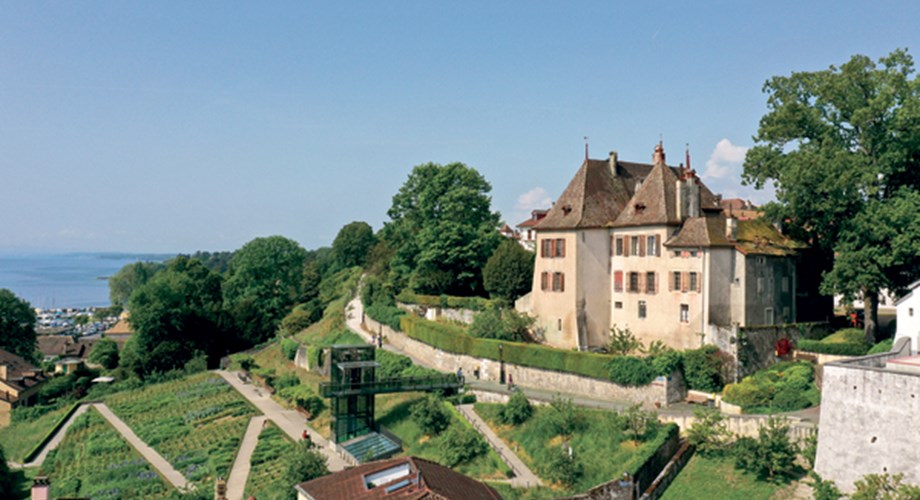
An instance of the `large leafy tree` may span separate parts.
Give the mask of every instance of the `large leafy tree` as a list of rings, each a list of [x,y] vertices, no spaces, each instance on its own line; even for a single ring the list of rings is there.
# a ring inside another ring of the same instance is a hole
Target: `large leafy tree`
[[[511,301],[529,292],[532,286],[535,254],[525,249],[516,240],[506,239],[498,247],[488,260],[483,270],[484,287],[493,298],[499,298]]]
[[[110,294],[110,300],[113,306],[119,307],[123,307],[127,305],[134,290],[149,281],[154,275],[165,267],[162,263],[148,262],[135,262],[124,266],[114,275],[109,278],[108,282]]]
[[[754,147],[748,151],[744,166],[744,179],[760,187],[771,181],[776,187],[777,202],[766,206],[768,216],[784,223],[792,236],[808,242],[829,262],[820,287],[824,293],[839,293],[850,299],[861,296],[866,302],[866,341],[874,343],[877,326],[877,294],[882,287],[898,292],[920,275],[920,210],[916,210],[920,180],[920,81],[913,76],[913,60],[905,50],[898,50],[876,62],[859,54],[838,68],[773,77],[764,85],[769,112],[761,119]]]
[[[356,266],[363,266],[367,260],[368,254],[376,242],[373,230],[367,222],[356,221],[348,224],[341,228],[333,242],[332,251],[334,262],[338,269]]]
[[[20,356],[28,360],[34,360],[36,347],[36,339],[35,328],[36,318],[35,313],[27,301],[21,299],[8,289],[0,289],[0,348]]]
[[[254,239],[235,252],[230,262],[227,279],[224,285],[224,306],[233,318],[234,325],[243,341],[252,344],[260,343],[274,335],[281,321],[301,298],[304,276],[304,266],[308,253],[297,243],[280,235]]]
[[[482,269],[486,261],[498,245],[500,238],[496,230],[500,214],[491,210],[490,184],[476,170],[461,163],[443,165],[428,163],[414,167],[406,182],[394,197],[392,206],[387,213],[391,220],[385,228],[384,237],[396,249],[390,270],[408,279],[411,286],[421,293],[468,295],[482,292]]]
[[[155,372],[162,372],[181,367],[199,352],[207,354],[212,363],[232,348],[232,339],[225,335],[221,326],[221,280],[219,275],[209,270],[199,260],[181,256],[170,261],[166,268],[132,294],[129,304],[131,312],[130,322],[136,337],[131,356],[125,355],[131,362],[131,368],[140,375]]]

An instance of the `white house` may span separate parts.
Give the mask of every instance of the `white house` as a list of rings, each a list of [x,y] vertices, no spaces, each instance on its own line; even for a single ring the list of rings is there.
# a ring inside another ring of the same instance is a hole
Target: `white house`
[[[897,331],[895,337],[895,341],[901,338],[905,337],[910,339],[912,352],[917,353],[920,349],[920,279],[910,285],[906,294],[894,302],[897,310]]]

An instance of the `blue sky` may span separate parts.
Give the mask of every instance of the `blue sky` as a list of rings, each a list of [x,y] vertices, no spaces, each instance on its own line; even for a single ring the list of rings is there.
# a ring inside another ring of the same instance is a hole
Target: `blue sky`
[[[492,184],[493,206],[511,223],[519,222],[530,210],[558,196],[580,164],[587,135],[592,157],[603,158],[614,148],[624,160],[648,162],[660,134],[671,164],[682,160],[685,142],[690,144],[694,166],[716,192],[763,201],[771,195],[739,186],[740,163],[766,107],[761,85],[771,76],[825,68],[860,53],[876,58],[901,46],[920,51],[920,5],[916,2],[642,2],[394,2],[29,2],[2,2],[0,34],[0,250],[100,250],[157,252],[235,249],[254,237],[281,234],[312,248],[329,244],[341,226],[358,219],[380,228],[392,197],[415,164],[460,161],[478,169]]]

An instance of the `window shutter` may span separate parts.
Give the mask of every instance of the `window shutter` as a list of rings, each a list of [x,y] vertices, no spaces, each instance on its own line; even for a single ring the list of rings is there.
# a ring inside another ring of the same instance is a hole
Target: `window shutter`
[[[614,291],[618,292],[622,292],[623,288],[623,271],[615,271],[614,276]]]
[[[541,290],[547,290],[548,274],[547,272],[542,272],[541,275]]]
[[[681,290],[682,292],[686,292],[688,291],[689,279],[689,274],[688,272],[684,272],[681,276]]]
[[[565,287],[564,278],[564,273],[560,273],[560,285],[559,290],[560,292],[564,292]]]
[[[550,253],[549,257],[550,255],[551,258],[556,256],[556,240],[551,238],[549,246]]]
[[[624,237],[626,238],[623,238],[624,243],[623,246],[623,255],[626,257],[630,256],[629,255],[630,249],[630,241],[629,237]]]
[[[639,256],[643,258],[646,254],[646,240],[645,236],[640,236],[639,239]]]
[[[637,274],[637,284],[638,284],[636,292],[641,292],[645,290],[644,284],[645,280],[643,275],[644,274],[640,272],[638,273]]]
[[[673,272],[668,274],[670,274],[668,281],[669,283],[669,291],[673,291],[674,289],[674,280],[673,276],[674,274]]]
[[[559,257],[565,257],[565,240],[563,239],[559,239],[557,243]]]
[[[655,244],[656,252],[655,251],[656,256],[661,256],[661,239],[656,236],[655,240]]]
[[[613,235],[611,235],[610,238],[610,256],[614,256],[615,243],[615,239]]]

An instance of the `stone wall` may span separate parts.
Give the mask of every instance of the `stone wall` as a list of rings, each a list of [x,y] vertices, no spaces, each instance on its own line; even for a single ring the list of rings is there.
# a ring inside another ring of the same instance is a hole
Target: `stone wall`
[[[462,323],[467,325],[472,323],[473,317],[477,312],[469,309],[460,309],[450,308],[432,307],[416,304],[397,303],[397,307],[432,321],[440,319]]]
[[[760,415],[738,415],[722,414],[725,418],[726,429],[730,432],[739,436],[757,437],[760,427],[764,425],[769,417]],[[802,443],[806,437],[817,433],[817,425],[796,417],[785,417],[790,427],[789,436],[792,441]],[[658,418],[663,421],[676,423],[685,432],[696,420],[692,415],[677,415],[661,414]]]
[[[829,323],[792,323],[794,324],[739,327],[738,325],[726,326],[709,325],[703,343],[715,345],[721,350],[729,354],[735,361],[733,379],[738,380],[757,371],[777,363],[779,359],[775,354],[776,342],[783,338],[788,338],[794,342],[804,338],[812,339],[821,337],[831,329]]]
[[[666,406],[670,403],[681,401],[685,392],[682,380],[678,377],[659,377],[648,386],[635,388],[620,386],[612,382],[568,373],[540,369],[505,363],[505,372],[512,377],[515,384],[520,386],[556,390],[565,393],[600,399],[641,403],[647,408]],[[495,360],[480,358],[459,354],[448,353],[410,338],[406,335],[365,316],[364,329],[374,335],[381,333],[388,342],[416,360],[424,360],[424,365],[446,372],[455,372],[461,367],[468,380],[472,379],[477,370],[481,379],[498,381],[500,371],[500,363]]]
[[[866,474],[903,473],[905,483],[920,484],[920,435],[917,431],[920,427],[920,373],[888,370],[885,366],[890,359],[911,354],[908,346],[896,344],[893,352],[866,356],[829,364],[824,367],[820,430],[815,470],[825,479],[833,480],[843,492],[852,491],[854,482]]]

